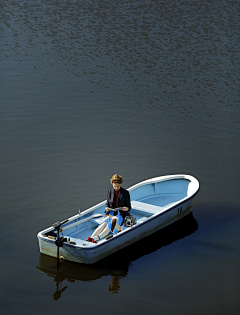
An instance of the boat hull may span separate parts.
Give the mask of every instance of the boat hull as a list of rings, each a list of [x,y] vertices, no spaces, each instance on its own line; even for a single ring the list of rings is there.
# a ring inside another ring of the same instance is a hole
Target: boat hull
[[[177,221],[191,213],[194,199],[196,194],[182,202],[167,209],[163,212],[156,214],[146,221],[140,224],[135,225],[129,229],[123,231],[114,236],[113,238],[105,242],[90,247],[78,246],[66,243],[62,244],[64,246],[59,248],[59,255],[64,257],[67,260],[79,263],[92,264],[121,249],[132,244],[153,233]],[[40,251],[42,253],[53,257],[57,257],[57,248],[54,240],[44,238],[40,232],[38,236]]]

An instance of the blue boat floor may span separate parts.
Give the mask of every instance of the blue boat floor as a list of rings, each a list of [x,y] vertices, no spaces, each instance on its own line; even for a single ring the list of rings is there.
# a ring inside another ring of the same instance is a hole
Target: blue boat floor
[[[68,234],[67,231],[65,236],[65,237],[69,237],[78,239],[85,240],[89,237],[91,237],[92,233],[94,232],[96,228],[91,228],[93,229],[77,230],[74,232]]]
[[[89,229],[81,230],[77,230],[73,232],[64,234],[64,237],[69,237],[77,239],[85,240],[92,235],[96,228],[97,227]],[[124,227],[124,229],[126,228],[128,227]]]
[[[145,221],[147,219],[156,213],[163,211],[165,205],[169,205],[175,201],[180,199],[178,194],[176,194],[169,196],[166,193],[160,200],[155,197],[157,196],[153,196],[144,199],[144,200],[139,199],[138,201],[132,201],[132,207],[131,214],[135,217],[138,223]],[[99,225],[99,222],[95,222],[94,220],[90,220],[90,221],[76,226],[70,229],[64,233],[64,237],[70,237],[85,240],[92,235],[92,234]],[[125,225],[123,229],[126,229]]]
[[[78,239],[85,240],[89,237],[91,237],[92,234],[99,225],[94,225],[96,226],[86,228],[84,226],[81,228],[76,227],[73,229],[66,230],[64,234],[64,237],[69,237]],[[137,210],[132,209],[131,214],[136,218],[137,222],[143,221],[145,220],[153,214],[147,213],[143,216],[144,215],[140,215],[135,211]],[[125,225],[123,228],[123,230],[127,228]]]

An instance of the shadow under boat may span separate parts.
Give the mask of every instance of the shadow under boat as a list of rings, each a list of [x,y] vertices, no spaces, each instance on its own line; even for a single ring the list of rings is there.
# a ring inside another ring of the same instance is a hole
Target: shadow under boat
[[[117,293],[120,288],[120,279],[127,276],[129,267],[135,261],[145,255],[148,255],[158,250],[162,247],[166,246],[176,241],[192,234],[198,229],[198,224],[192,213],[191,213],[180,220],[161,230],[111,255],[91,265],[74,263],[69,261],[64,261],[57,265],[57,259],[43,254],[40,254],[38,265],[38,270],[54,278],[54,282],[56,282],[56,291],[53,295],[53,299],[59,299],[63,291],[65,291],[67,287],[61,288],[62,283],[65,279],[69,282],[82,281],[93,281],[105,276],[111,275],[112,277],[108,290],[113,293]]]

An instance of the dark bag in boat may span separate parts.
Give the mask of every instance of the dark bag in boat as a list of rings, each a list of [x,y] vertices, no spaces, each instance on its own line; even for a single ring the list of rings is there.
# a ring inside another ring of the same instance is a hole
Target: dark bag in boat
[[[129,215],[127,216],[126,216],[124,221],[124,225],[128,227],[131,227],[136,224],[136,219],[133,215]]]

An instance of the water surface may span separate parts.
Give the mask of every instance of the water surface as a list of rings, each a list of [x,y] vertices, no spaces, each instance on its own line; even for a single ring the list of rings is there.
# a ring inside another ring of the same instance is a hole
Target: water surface
[[[239,42],[240,10],[238,1],[135,0],[127,1],[64,1],[16,0],[3,2],[1,9],[0,113],[1,217],[0,221],[2,242],[1,265],[1,309],[2,313],[35,314],[52,311],[62,314],[70,311],[93,315],[98,312],[168,314],[240,314],[239,264],[240,260],[239,213],[239,131],[239,85]],[[167,174],[191,174],[200,180],[201,188],[194,203],[192,220],[187,220],[136,244],[96,266],[86,267],[68,263],[60,267],[71,271],[62,278],[56,278],[54,261],[40,257],[36,234],[58,220],[62,220],[105,199],[111,176],[116,173],[122,174],[125,189],[144,179]],[[40,271],[42,265],[53,274],[49,277]],[[60,296],[53,293],[66,287]]]

